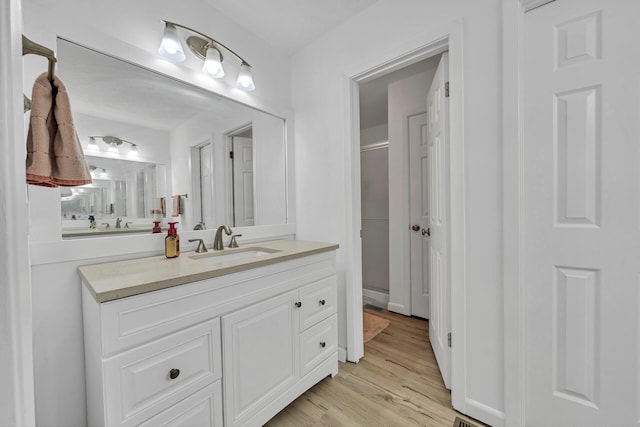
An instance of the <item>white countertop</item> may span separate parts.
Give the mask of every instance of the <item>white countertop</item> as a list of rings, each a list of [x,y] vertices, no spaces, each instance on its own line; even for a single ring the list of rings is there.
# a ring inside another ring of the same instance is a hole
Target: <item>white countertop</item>
[[[193,252],[182,253],[178,258],[167,259],[164,255],[82,266],[77,269],[96,301],[100,303],[188,283],[265,266],[301,257],[334,250],[338,248],[337,244],[291,240],[275,240],[244,245],[236,249],[225,248],[224,251],[215,251],[211,249],[206,253],[197,254]],[[216,262],[213,257],[262,249],[270,253],[248,258]],[[205,262],[200,258],[208,258]]]

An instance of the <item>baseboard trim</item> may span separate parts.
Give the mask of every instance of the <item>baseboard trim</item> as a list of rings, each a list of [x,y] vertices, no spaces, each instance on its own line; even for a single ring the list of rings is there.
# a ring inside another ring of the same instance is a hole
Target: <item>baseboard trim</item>
[[[339,347],[338,350],[338,360],[341,362],[346,363],[347,359],[347,351],[345,348]]]
[[[389,311],[405,315],[410,315],[410,311],[406,309],[405,305],[391,302],[389,302],[387,306],[387,308]]]
[[[384,308],[388,307],[389,299],[389,295],[390,294],[374,290],[366,289],[363,288],[363,299],[364,303],[369,303],[376,306]]]

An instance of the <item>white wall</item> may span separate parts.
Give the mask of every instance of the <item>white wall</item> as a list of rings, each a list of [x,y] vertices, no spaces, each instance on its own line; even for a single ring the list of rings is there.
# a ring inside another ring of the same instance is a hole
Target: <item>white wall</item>
[[[361,136],[360,141],[362,146],[364,146],[388,140],[388,126],[386,123],[380,125],[374,126],[360,130],[361,134],[359,135]]]
[[[134,2],[119,0],[107,2],[23,0],[24,35],[56,51],[56,35],[173,76],[290,120],[290,73],[289,60],[246,31],[239,31],[236,25],[203,1],[189,0],[178,2],[163,0],[152,2]],[[29,192],[33,223],[29,227],[31,243],[33,301],[35,386],[36,390],[36,415],[39,426],[86,426],[83,346],[80,295],[81,283],[76,269],[77,265],[108,261],[117,258],[132,258],[162,253],[162,235],[121,236],[90,240],[61,241],[60,235],[59,197],[57,191],[32,187]],[[219,81],[204,77],[194,60],[178,65],[162,60],[156,53],[163,28],[162,19],[174,21],[199,30],[225,43],[251,62],[257,89],[251,93],[237,92],[232,81],[235,74],[231,66],[227,71],[228,78]],[[260,239],[295,233],[295,225],[244,229],[243,240]],[[46,68],[46,61],[31,58],[40,68],[29,67],[25,76],[25,92],[30,93],[34,76]],[[188,238],[203,237],[210,246],[213,239],[213,231],[182,232],[182,250],[194,247],[186,242]]]
[[[466,335],[464,360],[466,372],[463,405],[477,417],[499,425],[503,417],[504,390],[503,385],[502,250],[501,215],[502,211],[501,154],[501,55],[501,13],[499,1],[456,0],[447,2],[418,0],[381,0],[292,57],[292,90],[296,121],[296,150],[298,235],[301,239],[335,241],[341,245],[338,255],[338,269],[346,273],[351,254],[346,252],[348,207],[346,197],[345,149],[350,143],[346,130],[346,100],[348,96],[348,77],[364,72],[432,42],[434,34],[439,34],[454,21],[463,19],[462,55],[464,80],[456,83],[463,92],[464,138],[464,236],[466,265],[463,274],[466,279],[465,299],[454,309],[464,310]],[[341,340],[346,332],[343,320],[340,326]],[[345,295],[345,286],[341,283],[341,300]],[[341,321],[347,314],[343,311],[339,313]]]
[[[361,151],[361,180],[362,190],[361,194],[362,206],[361,212],[362,230],[362,285],[364,289],[389,294],[389,179],[388,144],[371,149]],[[387,307],[379,303],[379,306]]]

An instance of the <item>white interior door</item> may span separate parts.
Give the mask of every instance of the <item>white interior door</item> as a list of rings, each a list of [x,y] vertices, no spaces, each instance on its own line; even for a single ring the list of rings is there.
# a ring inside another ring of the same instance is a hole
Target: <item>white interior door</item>
[[[214,196],[213,185],[213,165],[212,144],[209,143],[199,148],[200,168],[200,218],[196,221],[201,221],[206,225],[212,227],[216,225],[213,217],[214,215],[214,209],[213,200]]]
[[[430,307],[430,281],[429,275],[430,239],[426,232],[430,228],[429,209],[429,173],[430,169],[429,146],[426,112],[409,117],[409,127],[408,131],[409,145],[409,179],[411,238],[411,258],[410,267],[411,289],[411,315],[429,319]]]
[[[254,225],[254,179],[253,156],[253,147],[252,138],[233,136],[233,178],[234,226],[238,227]]]
[[[640,276],[639,143],[640,50],[637,45],[640,35],[640,2],[633,0],[560,0],[527,12],[524,19],[524,237],[526,412],[527,426],[639,426],[638,366],[638,313]]]
[[[450,292],[448,268],[449,264],[448,232],[449,214],[449,176],[448,111],[449,107],[446,87],[448,72],[448,52],[442,55],[427,96],[427,148],[429,161],[428,195],[429,233],[425,233],[425,239],[430,240],[429,256],[430,300],[429,337],[446,387],[450,388],[451,375],[450,371],[451,353],[449,344],[450,320]]]

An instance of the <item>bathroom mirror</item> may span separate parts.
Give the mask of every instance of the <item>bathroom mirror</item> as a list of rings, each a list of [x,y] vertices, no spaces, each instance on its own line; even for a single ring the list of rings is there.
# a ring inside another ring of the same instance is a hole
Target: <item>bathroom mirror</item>
[[[57,72],[69,91],[77,132],[90,165],[95,167],[94,186],[61,193],[63,236],[80,225],[86,229],[88,224],[88,214],[93,210],[98,226],[112,230],[120,217],[122,227],[129,222],[130,232],[147,232],[152,225],[152,209],[159,209],[162,198],[166,206],[162,218],[164,225],[170,220],[178,221],[183,229],[192,229],[197,225],[212,228],[222,224],[241,226],[283,224],[287,223],[285,120],[220,96],[212,92],[96,51],[59,37],[57,48]],[[118,176],[100,179],[101,169],[118,171]],[[175,210],[173,196],[181,196]]]

